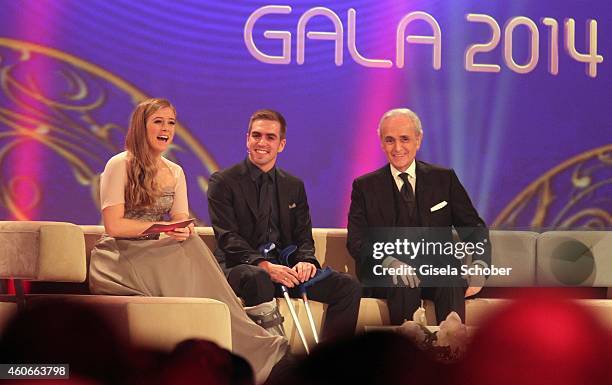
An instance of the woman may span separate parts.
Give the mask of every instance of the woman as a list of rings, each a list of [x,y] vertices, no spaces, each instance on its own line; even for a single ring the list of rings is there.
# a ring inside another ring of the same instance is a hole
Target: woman
[[[93,249],[91,256],[89,283],[91,292],[98,294],[157,296],[207,297],[227,303],[231,314],[233,351],[247,359],[254,369],[258,382],[265,380],[271,369],[282,357],[287,349],[286,339],[271,335],[248,318],[240,302],[228,284],[215,258],[199,236],[195,235],[193,225],[165,233],[168,237],[159,238],[159,234],[142,236],[143,232],[154,223],[161,223],[168,215],[171,222],[185,220],[189,217],[185,176],[180,166],[164,158],[162,154],[171,144],[175,133],[176,115],[174,107],[165,99],[148,99],[139,104],[133,112],[126,140],[126,151],[114,156],[109,160],[101,177],[100,188],[101,208],[105,229],[105,233]]]

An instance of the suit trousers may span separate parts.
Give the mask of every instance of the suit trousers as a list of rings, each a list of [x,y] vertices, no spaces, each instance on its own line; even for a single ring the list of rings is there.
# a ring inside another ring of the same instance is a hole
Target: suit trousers
[[[431,300],[435,303],[436,320],[438,324],[444,320],[453,310],[459,315],[463,322],[465,322],[465,297],[464,299],[465,288],[461,287],[427,287],[423,288],[395,287],[383,287],[378,288],[366,288],[364,294],[375,298],[386,299],[389,311],[391,325],[400,325],[406,320],[411,320],[414,313],[421,305],[421,299],[427,299]]]
[[[328,340],[353,335],[355,331],[359,309],[361,294],[361,285],[357,280],[344,273],[333,272],[332,274],[308,289],[307,294],[310,299],[328,304],[324,324],[322,330],[322,340]],[[276,297],[283,297],[279,285],[272,282],[268,273],[263,269],[257,266],[242,264],[228,269],[227,277],[230,285],[238,296],[244,300],[246,306],[253,306],[270,301]],[[294,298],[300,297],[298,290],[289,289],[290,296]]]

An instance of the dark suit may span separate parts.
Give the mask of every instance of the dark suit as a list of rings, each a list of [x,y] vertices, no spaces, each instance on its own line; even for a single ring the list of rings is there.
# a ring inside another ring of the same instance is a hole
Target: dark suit
[[[449,239],[451,226],[455,227],[463,241],[488,238],[488,231],[485,224],[473,206],[469,197],[453,170],[442,168],[416,160],[416,214],[407,225],[426,227],[448,227]],[[366,247],[366,232],[369,228],[398,226],[398,221],[394,195],[397,187],[388,164],[378,170],[355,179],[353,183],[348,225],[347,249],[356,261],[357,270],[360,280],[364,278],[370,267],[371,258],[364,258],[363,248]],[[465,320],[464,288],[458,287],[431,288],[427,293],[422,293],[420,288],[413,289],[403,288],[384,288],[373,290],[375,296],[384,296],[388,299],[391,319],[394,324],[401,323],[404,318],[409,319],[420,304],[421,294],[428,296],[436,302],[436,312],[439,323],[451,311],[456,311]],[[444,201],[448,202],[446,206],[436,211],[430,211],[431,207]],[[490,254],[488,250],[482,258],[486,265],[490,264]],[[465,231],[460,227],[469,227],[481,229],[475,233]]]
[[[208,195],[210,217],[217,241],[217,248],[215,252],[221,266],[225,268],[231,286],[248,307],[272,300],[279,292],[267,273],[256,265],[264,259],[258,249],[263,229],[258,220],[258,191],[256,185],[249,175],[247,160],[221,171],[215,173],[210,177]],[[309,262],[321,268],[315,257],[314,242],[312,236],[312,227],[306,193],[303,182],[298,178],[277,167],[276,172],[276,186],[280,227],[280,249],[292,244],[298,246],[290,265],[300,262]],[[346,274],[335,273],[307,290],[311,299],[329,304],[322,336],[328,338],[333,335],[352,334],[355,329],[359,307],[360,291],[359,283]]]

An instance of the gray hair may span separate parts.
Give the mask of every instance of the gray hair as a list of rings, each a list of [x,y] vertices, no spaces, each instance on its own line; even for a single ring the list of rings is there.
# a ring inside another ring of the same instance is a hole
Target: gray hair
[[[411,110],[407,108],[397,108],[388,111],[384,114],[380,120],[377,128],[377,132],[379,137],[381,136],[381,130],[383,122],[388,118],[396,116],[403,116],[409,119],[413,124],[415,129],[418,136],[422,136],[423,132],[421,122],[419,118],[416,113]]]

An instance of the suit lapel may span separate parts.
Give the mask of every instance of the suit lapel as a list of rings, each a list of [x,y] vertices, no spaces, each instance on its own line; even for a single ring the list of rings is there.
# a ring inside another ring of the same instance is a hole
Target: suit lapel
[[[416,160],[416,197],[420,221],[422,226],[425,227],[429,226],[430,213],[428,205],[429,201],[426,199],[428,192],[432,191],[431,181],[429,177],[429,171],[428,166]]]
[[[290,187],[285,174],[281,169],[277,167],[276,172],[277,186],[277,190],[279,206],[279,215],[281,235],[281,239],[285,242],[289,242],[292,240],[290,228],[289,204],[295,204],[295,202],[289,202],[290,198]]]
[[[388,164],[377,171],[378,183],[376,183],[376,199],[379,203],[378,207],[383,220],[382,223],[390,224],[391,223],[395,223],[395,217],[394,194],[393,188],[395,187],[389,164]]]
[[[254,184],[248,172],[248,168],[246,164],[247,160],[244,160],[241,170],[241,176],[239,179],[239,183],[248,206],[254,218],[257,218],[257,208],[258,204],[256,200],[257,198],[257,192]]]

